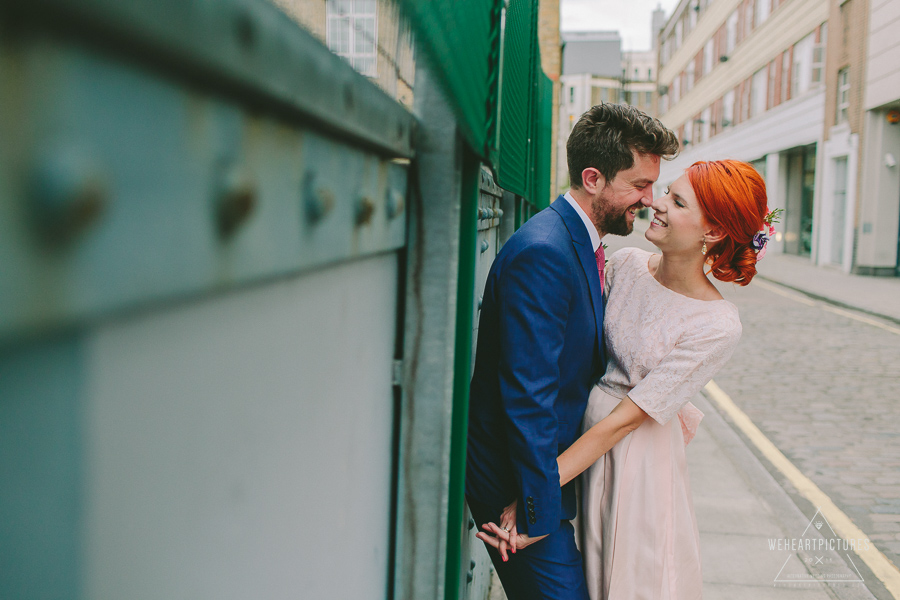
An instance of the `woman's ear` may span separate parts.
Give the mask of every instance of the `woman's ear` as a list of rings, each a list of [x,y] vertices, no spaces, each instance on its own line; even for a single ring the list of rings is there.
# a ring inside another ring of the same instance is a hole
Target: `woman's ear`
[[[716,243],[720,241],[726,237],[726,234],[722,228],[717,226],[709,226],[704,234],[704,238],[707,243]]]

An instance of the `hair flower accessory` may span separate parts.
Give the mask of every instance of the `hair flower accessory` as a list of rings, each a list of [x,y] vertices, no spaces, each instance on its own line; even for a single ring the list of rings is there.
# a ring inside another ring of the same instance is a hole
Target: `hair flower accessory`
[[[766,214],[761,230],[755,234],[751,242],[751,247],[757,252],[757,262],[765,256],[767,242],[775,233],[774,223],[778,223],[780,218],[780,214],[784,210],[779,208]]]

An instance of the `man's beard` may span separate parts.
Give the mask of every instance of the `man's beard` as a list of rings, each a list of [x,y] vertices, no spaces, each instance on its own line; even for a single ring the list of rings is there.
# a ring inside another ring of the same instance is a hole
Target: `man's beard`
[[[619,214],[609,207],[606,196],[602,191],[600,197],[594,200],[592,207],[592,220],[597,228],[605,234],[609,234],[621,236],[626,236],[633,232],[633,220],[630,223],[625,213],[638,205],[629,207]]]

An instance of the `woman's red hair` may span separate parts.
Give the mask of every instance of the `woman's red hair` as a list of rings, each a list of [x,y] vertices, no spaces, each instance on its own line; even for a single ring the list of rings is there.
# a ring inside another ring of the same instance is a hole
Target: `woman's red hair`
[[[756,272],[756,253],[751,245],[754,235],[761,230],[768,210],[765,182],[758,172],[748,163],[734,160],[696,162],[685,171],[708,224],[722,228],[726,235],[722,240],[708,247],[707,260],[713,276],[722,281],[748,285]]]

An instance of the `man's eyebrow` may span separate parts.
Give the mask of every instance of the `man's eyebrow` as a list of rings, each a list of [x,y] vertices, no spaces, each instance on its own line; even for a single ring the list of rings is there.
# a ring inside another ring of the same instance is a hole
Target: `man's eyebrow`
[[[639,187],[643,187],[647,185],[651,184],[655,181],[647,179],[640,179],[638,180],[632,181],[632,185],[638,186]]]

